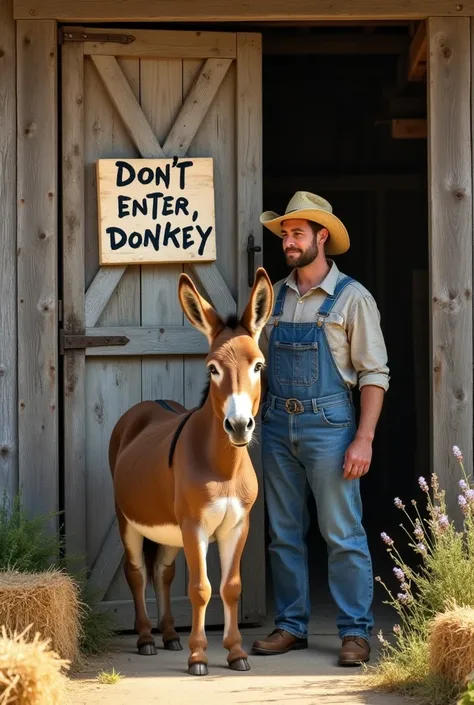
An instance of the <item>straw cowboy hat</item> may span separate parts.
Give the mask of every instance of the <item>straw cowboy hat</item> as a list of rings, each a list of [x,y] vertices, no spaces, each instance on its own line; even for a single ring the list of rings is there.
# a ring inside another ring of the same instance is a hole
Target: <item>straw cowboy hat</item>
[[[349,235],[345,226],[333,213],[331,204],[320,196],[304,191],[297,191],[288,204],[284,215],[279,215],[271,211],[264,212],[260,217],[260,222],[275,234],[281,237],[281,222],[290,219],[306,219],[317,223],[327,228],[329,232],[329,236],[326,247],[326,253],[330,255],[342,254],[348,250],[350,245]]]

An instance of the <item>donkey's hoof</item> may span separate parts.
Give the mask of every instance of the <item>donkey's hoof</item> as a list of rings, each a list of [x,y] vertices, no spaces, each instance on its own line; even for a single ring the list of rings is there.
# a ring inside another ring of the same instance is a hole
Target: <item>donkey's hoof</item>
[[[249,671],[251,667],[247,659],[245,658],[239,658],[229,663],[229,668],[236,671]]]
[[[139,646],[138,649],[139,654],[147,656],[156,655],[157,651],[156,647],[154,643],[147,643]]]
[[[172,639],[164,643],[164,648],[165,650],[176,651],[181,651],[183,648],[179,639]]]
[[[196,676],[203,676],[208,675],[208,669],[207,664],[203,663],[193,663],[195,664],[191,664],[188,668],[188,674]]]

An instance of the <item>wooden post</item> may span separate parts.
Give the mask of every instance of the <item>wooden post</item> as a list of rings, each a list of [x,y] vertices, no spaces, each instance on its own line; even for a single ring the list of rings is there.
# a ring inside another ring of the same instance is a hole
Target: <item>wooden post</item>
[[[18,207],[18,352],[19,420],[19,476],[25,510],[34,515],[58,511],[58,391],[57,242],[57,55],[56,22],[50,21],[25,21],[17,22],[17,53]],[[57,530],[57,519],[53,517],[50,522],[51,531]]]
[[[431,437],[432,467],[446,491],[448,510],[453,518],[460,518],[457,500],[460,473],[452,453],[452,445],[457,444],[463,451],[468,472],[472,473],[473,422],[472,257],[473,253],[471,107],[471,41],[470,18],[429,18],[427,25],[429,68],[428,79],[429,173],[429,234],[431,301],[431,398],[432,420]]]
[[[255,245],[262,247],[262,231],[259,216],[262,211],[262,194],[261,75],[261,39],[259,35],[241,33],[237,35],[237,111],[238,139],[237,166],[238,246],[239,250],[238,263],[238,313],[242,313],[250,292],[248,281],[247,258],[242,256],[246,249],[248,236],[252,234],[255,239]],[[242,596],[242,622],[262,622],[266,613],[265,586],[265,544],[264,537],[257,538],[256,534],[264,530],[264,500],[263,477],[260,453],[262,445],[258,444],[250,454],[258,477],[259,487],[259,494],[250,516],[250,530],[246,548],[243,555],[241,570],[243,587]],[[262,264],[262,251],[255,254],[255,269]]]
[[[0,0],[0,202],[1,206],[0,229],[0,260],[3,272],[0,277],[0,332],[2,341],[0,351],[0,489],[6,489],[8,497],[12,499],[18,488],[17,398],[17,365],[16,352],[17,316],[15,295],[16,289],[16,111],[15,85],[16,63],[15,40],[15,24],[13,18],[13,0]]]

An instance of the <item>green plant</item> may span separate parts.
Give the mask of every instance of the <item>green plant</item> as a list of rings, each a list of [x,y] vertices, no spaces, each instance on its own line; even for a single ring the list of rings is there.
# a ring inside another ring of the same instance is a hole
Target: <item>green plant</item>
[[[459,694],[460,686],[430,672],[429,664],[428,641],[430,624],[435,615],[445,610],[449,604],[454,602],[460,606],[474,607],[474,491],[465,472],[461,450],[454,445],[453,451],[464,477],[459,482],[460,492],[458,502],[463,514],[462,528],[458,530],[454,521],[447,516],[445,491],[440,489],[436,474],[431,477],[431,490],[424,478],[419,477],[419,486],[425,497],[426,512],[423,517],[416,500],[412,500],[413,518],[399,497],[394,500],[395,504],[407,517],[409,525],[400,524],[408,538],[408,546],[419,556],[419,566],[415,569],[409,566],[390,537],[383,532],[381,536],[395,565],[393,571],[399,586],[396,596],[379,577],[375,578],[384,586],[390,598],[386,603],[394,607],[399,617],[399,623],[393,627],[394,643],[389,643],[380,631],[379,636],[382,646],[381,658],[376,665],[368,668],[369,680],[376,686],[414,696],[422,703],[433,705],[447,705],[455,701]]]
[[[98,674],[97,679],[101,684],[106,684],[110,685],[115,684],[121,680],[124,676],[119,672],[115,672],[114,668],[110,671],[102,671]]]
[[[56,514],[41,515],[34,518],[28,517],[21,505],[21,491],[10,501],[5,489],[0,507],[0,571],[17,570],[21,572],[39,572],[45,570],[59,558],[63,544],[62,539],[46,530],[46,525]]]
[[[106,649],[114,632],[114,620],[111,612],[101,611],[97,609],[99,601],[98,597],[85,586],[82,592],[82,600],[85,606],[84,614],[82,622],[82,630],[81,649],[82,653],[89,655],[99,654]]]

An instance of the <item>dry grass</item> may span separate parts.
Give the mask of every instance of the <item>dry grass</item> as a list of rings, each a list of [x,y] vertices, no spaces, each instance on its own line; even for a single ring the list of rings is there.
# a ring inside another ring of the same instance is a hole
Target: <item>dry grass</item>
[[[474,609],[470,607],[459,607],[451,605],[449,610],[436,616],[431,625],[429,637],[429,663],[431,671],[444,677],[455,684],[463,687],[470,673],[474,670]]]
[[[110,671],[102,671],[98,674],[97,679],[99,683],[103,684],[112,685],[117,683],[122,680],[123,676],[120,672],[115,672],[114,668]]]
[[[60,658],[58,654],[50,648],[49,640],[42,640],[38,633],[32,638],[26,639],[27,628],[22,634],[9,634],[3,625],[0,637],[0,705],[64,705],[65,701],[66,679],[62,670],[68,670],[69,662]]]
[[[43,639],[49,639],[53,650],[62,658],[74,663],[79,660],[79,653],[81,633],[81,620],[82,606],[79,600],[79,588],[72,578],[63,572],[54,568],[44,572],[31,574],[12,571],[0,573],[0,624],[4,625],[9,633],[22,633],[30,624],[32,634],[38,632]]]

